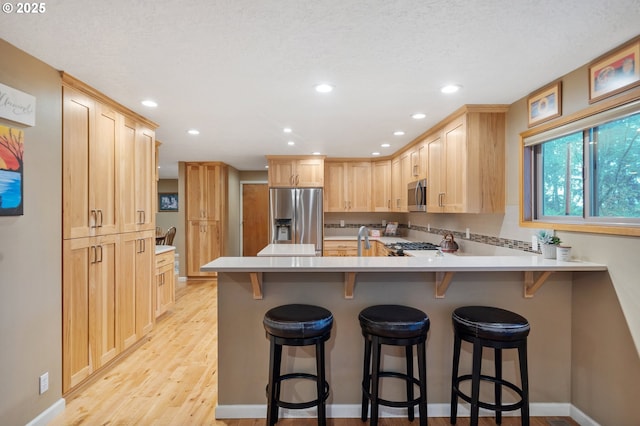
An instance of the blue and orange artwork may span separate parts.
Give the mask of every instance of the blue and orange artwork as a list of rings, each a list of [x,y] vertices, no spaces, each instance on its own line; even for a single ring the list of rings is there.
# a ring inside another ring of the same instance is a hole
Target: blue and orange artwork
[[[0,216],[14,216],[23,214],[23,173],[24,133],[22,130],[4,126],[0,126]]]

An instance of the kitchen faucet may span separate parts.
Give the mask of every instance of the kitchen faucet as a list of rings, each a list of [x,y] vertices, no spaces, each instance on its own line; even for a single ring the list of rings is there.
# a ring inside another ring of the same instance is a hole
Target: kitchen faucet
[[[368,235],[368,230],[366,226],[361,226],[359,229],[358,233],[357,242],[357,255],[358,257],[362,256],[362,247],[361,245],[362,241],[361,241],[363,236],[364,236],[365,242],[365,247],[366,249],[370,249],[370,245]]]

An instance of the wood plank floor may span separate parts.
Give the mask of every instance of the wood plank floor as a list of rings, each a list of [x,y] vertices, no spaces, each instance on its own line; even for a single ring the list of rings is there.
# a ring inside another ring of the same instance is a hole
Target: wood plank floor
[[[215,296],[216,281],[190,281],[186,287],[178,291],[176,306],[158,321],[149,341],[105,374],[68,399],[66,409],[49,425],[169,425],[264,426],[264,419],[215,420],[215,408],[217,401],[217,303]],[[531,419],[531,426],[565,426],[578,424],[569,418],[537,417]],[[309,426],[317,424],[314,419],[284,419],[278,422],[279,426]],[[380,426],[418,425],[418,421],[410,422],[406,419],[384,418],[379,421]],[[328,419],[328,426],[360,426],[364,424],[358,419]],[[429,424],[433,426],[449,425],[448,418],[429,418]],[[520,425],[520,419],[516,417],[504,417],[502,424],[506,426]],[[480,421],[481,426],[495,425],[495,420],[484,417]],[[465,426],[469,424],[469,418],[458,419],[458,425]]]

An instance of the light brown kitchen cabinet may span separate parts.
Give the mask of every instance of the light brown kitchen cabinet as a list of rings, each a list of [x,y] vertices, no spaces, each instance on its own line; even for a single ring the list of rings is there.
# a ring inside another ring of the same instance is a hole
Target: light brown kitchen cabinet
[[[391,175],[391,160],[373,161],[372,164],[372,211],[377,212],[386,212],[391,211],[392,200],[391,189],[391,184],[392,180]]]
[[[156,255],[155,260],[155,276],[156,294],[154,308],[156,319],[167,311],[175,304],[175,284],[174,263],[175,251],[171,250]]]
[[[357,240],[324,240],[323,245],[323,256],[337,256],[341,257],[350,256],[357,256]],[[363,240],[362,245],[362,256],[375,256],[375,246],[374,241],[370,242],[370,248],[366,250]]]
[[[411,157],[409,152],[404,152],[392,159],[391,170],[392,194],[392,211],[399,212],[408,212],[407,197],[407,186],[411,179]]]
[[[371,212],[372,181],[371,174],[371,165],[370,161],[325,161],[325,170],[326,182],[324,190],[324,212]]]
[[[503,213],[505,200],[504,166],[505,150],[505,118],[506,108],[499,106],[465,106],[446,120],[439,133],[434,133],[427,142],[428,152],[427,213]]]
[[[324,156],[305,156],[301,157],[295,156],[267,156],[269,168],[268,175],[268,183],[269,187],[324,187]]]
[[[427,151],[428,151],[426,142],[424,140],[413,147],[410,151],[410,161],[411,165],[410,172],[410,178],[409,182],[416,180],[425,179],[427,176],[427,157],[428,159]]]
[[[211,276],[215,273],[203,272],[199,271],[201,266],[212,261],[221,256],[222,251],[221,224],[219,221],[187,221],[187,275],[193,277],[202,277]]]
[[[225,166],[220,163],[186,163],[187,197],[187,220],[220,220],[221,216],[221,204],[226,192],[222,186],[226,182],[223,175]]]
[[[225,249],[225,239],[227,224],[227,214],[226,210],[228,195],[228,167],[225,163],[213,162],[185,163],[186,171],[187,219],[186,228],[186,253],[187,275],[191,277],[206,277],[215,276],[215,273],[207,273],[199,271],[201,266],[214,260],[222,255]]]
[[[117,248],[118,234],[104,236],[63,240],[63,309],[62,316],[64,325],[62,338],[63,354],[63,393],[82,382],[98,369],[114,358],[120,351],[118,329],[118,308],[116,300],[117,266]]]
[[[115,358],[153,328],[153,272],[155,219],[153,201],[155,190],[155,160],[153,154],[156,125],[115,102],[96,90],[62,72],[62,92],[63,188],[62,199],[63,270],[62,276],[63,394],[71,390]]]
[[[70,87],[63,87],[63,238],[75,238],[116,233],[118,229],[118,211],[116,163],[118,153],[117,138],[116,113],[80,91]]]

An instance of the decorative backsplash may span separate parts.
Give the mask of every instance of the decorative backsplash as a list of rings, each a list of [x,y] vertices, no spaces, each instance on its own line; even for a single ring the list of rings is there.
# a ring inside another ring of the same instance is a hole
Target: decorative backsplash
[[[523,251],[533,253],[540,253],[540,251],[534,251],[530,242],[503,238],[479,234],[471,233],[467,239],[465,232],[456,231],[432,227],[428,230],[426,226],[420,226],[412,225],[411,230],[442,236],[448,233],[452,233],[455,239],[464,240],[500,247]],[[353,228],[357,229],[362,226],[366,226],[370,229],[376,229],[385,230],[379,222],[374,224],[345,224],[343,227],[338,224],[325,224],[324,227],[328,229],[338,229]],[[406,224],[398,224],[399,235],[406,235],[408,228]]]

